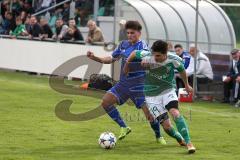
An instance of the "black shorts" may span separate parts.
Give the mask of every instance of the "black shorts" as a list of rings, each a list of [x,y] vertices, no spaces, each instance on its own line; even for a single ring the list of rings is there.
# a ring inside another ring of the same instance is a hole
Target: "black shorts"
[[[172,101],[168,103],[165,107],[168,111],[173,108],[178,109],[178,101]]]
[[[166,119],[167,121],[169,119],[169,117],[167,112],[163,114],[158,117],[157,118],[161,125]]]

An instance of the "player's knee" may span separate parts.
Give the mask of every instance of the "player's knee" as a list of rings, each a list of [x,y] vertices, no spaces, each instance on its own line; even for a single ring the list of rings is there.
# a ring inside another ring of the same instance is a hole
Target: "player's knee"
[[[178,109],[173,108],[169,110],[169,111],[173,118],[176,118],[180,116],[180,113]]]
[[[101,104],[102,107],[105,108],[109,107],[111,105],[105,100],[103,100]]]
[[[164,124],[163,127],[165,131],[167,131],[171,129],[171,125],[169,124]]]
[[[171,123],[170,120],[165,120],[162,124],[163,127],[165,131],[168,130],[170,130],[172,126],[171,127]]]

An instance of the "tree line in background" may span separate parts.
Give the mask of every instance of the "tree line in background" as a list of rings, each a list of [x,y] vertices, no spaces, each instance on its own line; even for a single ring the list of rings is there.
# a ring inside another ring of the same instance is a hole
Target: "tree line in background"
[[[240,7],[222,7],[225,12],[227,13],[233,24],[235,30],[237,41],[240,41]],[[240,3],[240,0],[213,0],[214,2],[219,3]]]

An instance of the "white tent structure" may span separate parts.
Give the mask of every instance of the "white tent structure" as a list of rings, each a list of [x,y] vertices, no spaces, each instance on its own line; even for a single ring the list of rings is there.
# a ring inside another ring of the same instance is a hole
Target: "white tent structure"
[[[232,23],[224,11],[215,3],[209,0],[199,0],[199,11],[196,10],[196,0],[121,0],[116,2],[116,21],[122,18],[128,20],[137,18],[144,26],[143,33],[143,39],[146,39],[150,45],[156,40],[160,39],[172,42],[173,44],[180,43],[187,49],[191,43],[196,43],[195,34],[197,30],[198,32],[197,41],[199,46],[204,53],[219,54],[229,54],[230,50],[234,48],[236,44],[236,39],[235,34]],[[198,21],[196,21],[196,13],[198,13]],[[196,25],[198,23],[198,28],[196,31]]]

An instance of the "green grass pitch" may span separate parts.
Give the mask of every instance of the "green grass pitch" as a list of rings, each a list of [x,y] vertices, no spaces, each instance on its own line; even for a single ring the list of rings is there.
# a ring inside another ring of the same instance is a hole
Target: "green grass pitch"
[[[150,128],[148,123],[144,120],[142,113],[134,108],[133,106],[127,105],[120,107],[120,111],[127,120],[127,124],[132,127],[132,133],[123,140],[118,142],[116,148],[112,150],[104,150],[99,147],[97,141],[100,134],[105,131],[110,131],[118,135],[119,127],[105,115],[99,118],[84,122],[69,122],[63,121],[57,118],[54,111],[56,103],[64,99],[70,99],[74,101],[71,111],[77,113],[89,110],[96,106],[100,103],[100,99],[83,96],[63,95],[52,90],[49,86],[47,77],[31,76],[24,73],[20,73],[0,71],[0,160],[100,160],[115,160],[119,159],[124,160],[220,160],[240,160],[240,110],[229,105],[223,105],[219,103],[199,102],[191,104],[185,103],[181,103],[181,110],[189,123],[192,139],[197,149],[196,155],[188,155],[186,149],[178,146],[174,140],[164,134],[168,144],[165,147],[155,143],[154,135]],[[191,120],[190,117],[190,109],[191,111]]]

